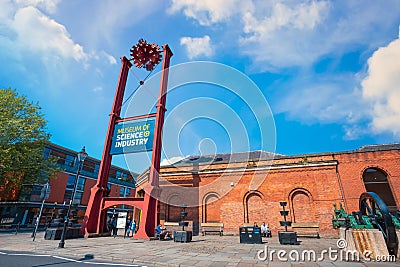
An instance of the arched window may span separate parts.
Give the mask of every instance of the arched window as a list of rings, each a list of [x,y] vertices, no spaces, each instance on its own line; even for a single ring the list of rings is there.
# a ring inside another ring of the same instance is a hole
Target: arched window
[[[313,204],[312,202],[311,195],[308,191],[304,189],[299,188],[294,190],[293,190],[289,198],[290,198],[292,214],[291,214],[293,223],[294,222],[311,222],[315,221],[314,214]]]
[[[180,213],[182,210],[181,206],[183,202],[184,203],[180,196],[176,194],[172,194],[174,195],[169,196],[166,204],[167,205],[166,209],[166,213],[167,213],[165,217],[166,217],[167,221],[172,222],[176,222],[180,221]]]
[[[203,200],[203,222],[220,222],[220,210],[219,206],[217,202],[219,198],[218,194],[213,192],[211,192],[206,195]]]
[[[379,169],[375,168],[369,168],[364,171],[363,176],[363,181],[367,192],[374,192],[379,195],[388,207],[390,211],[394,211],[398,209],[395,200],[390,186],[388,181],[386,173]]]
[[[261,222],[265,221],[267,216],[265,208],[265,204],[263,200],[263,195],[258,191],[249,191],[244,197],[244,223],[251,223],[256,222],[261,225]]]

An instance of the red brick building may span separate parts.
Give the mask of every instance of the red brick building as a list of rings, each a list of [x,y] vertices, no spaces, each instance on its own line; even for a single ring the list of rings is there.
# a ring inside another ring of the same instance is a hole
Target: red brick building
[[[224,232],[238,233],[238,227],[246,223],[269,223],[273,233],[283,229],[278,222],[281,221],[279,201],[288,201],[289,219],[293,222],[316,222],[320,226],[320,236],[336,236],[337,232],[332,226],[333,204],[342,203],[347,212],[359,211],[358,202],[361,192],[372,191],[379,194],[391,210],[398,210],[400,203],[400,144],[365,146],[353,151],[300,155],[292,156],[276,155],[272,158],[270,153],[259,151],[199,157],[192,156],[170,166],[163,167],[161,171],[160,184],[162,190],[158,213],[160,221],[178,222],[182,204],[188,205],[189,215],[187,219],[193,221],[194,229],[202,222],[224,222]],[[145,172],[138,179],[138,191],[145,184],[147,176]]]
[[[53,218],[58,216],[57,210],[65,208],[71,199],[74,187],[78,165],[76,161],[77,156],[77,152],[55,144],[49,143],[44,150],[44,156],[54,156],[57,160],[57,165],[61,170],[55,179],[50,180],[50,186],[51,190],[49,196],[45,201],[41,224],[43,225]],[[44,185],[34,184],[25,184],[18,190],[14,192],[4,192],[0,186],[0,225],[19,224],[22,226],[30,226],[38,214],[42,203],[41,198],[41,190]],[[90,190],[96,183],[100,164],[100,160],[91,157],[87,157],[84,162],[78,178],[75,197],[72,203],[78,211],[78,221],[82,221],[90,196]],[[127,197],[135,195],[135,181],[137,174],[116,166],[111,166],[108,183],[109,196],[116,197]],[[130,207],[117,207],[117,210],[131,211]]]

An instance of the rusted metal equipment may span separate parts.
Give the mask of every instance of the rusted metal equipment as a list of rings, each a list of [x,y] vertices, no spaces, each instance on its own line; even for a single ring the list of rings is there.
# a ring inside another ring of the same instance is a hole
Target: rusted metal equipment
[[[378,194],[371,192],[364,192],[359,199],[359,211],[351,214],[347,214],[341,204],[339,210],[336,205],[334,205],[335,209],[335,213],[332,219],[332,225],[336,228],[342,227],[356,229],[378,229],[383,235],[387,248],[390,255],[397,255],[399,242],[395,229],[400,230],[400,211],[390,212],[387,206]]]

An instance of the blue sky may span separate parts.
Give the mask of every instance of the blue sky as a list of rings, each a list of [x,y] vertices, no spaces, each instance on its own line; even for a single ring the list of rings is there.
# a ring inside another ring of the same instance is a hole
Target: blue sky
[[[0,86],[14,88],[42,107],[53,142],[78,151],[84,144],[92,157],[100,158],[120,67],[120,56],[129,56],[129,49],[141,38],[160,45],[168,44],[175,55],[171,59],[172,66],[199,61],[210,61],[226,65],[227,71],[231,67],[248,76],[256,87],[236,96],[233,88],[224,88],[223,74],[215,84],[195,83],[179,86],[169,93],[167,101],[168,112],[163,145],[170,148],[163,157],[178,158],[194,154],[238,151],[276,148],[277,153],[290,155],[308,153],[352,150],[364,145],[399,142],[400,133],[400,0],[373,1],[331,1],[191,0],[82,1],[74,0],[0,0]],[[124,113],[137,108],[143,100],[153,104],[157,85],[153,86],[151,80],[146,88],[140,88],[125,107]],[[148,167],[148,153],[127,155],[130,169],[139,172]],[[132,68],[127,87],[127,96],[137,87],[138,81],[135,76],[144,77],[148,73]],[[261,127],[256,115],[272,113],[275,127]],[[117,166],[126,166],[124,156],[116,156],[113,161]],[[248,81],[242,77],[237,82],[237,87],[245,86]],[[171,72],[171,79],[182,76],[181,71]],[[209,110],[218,115],[210,117]]]

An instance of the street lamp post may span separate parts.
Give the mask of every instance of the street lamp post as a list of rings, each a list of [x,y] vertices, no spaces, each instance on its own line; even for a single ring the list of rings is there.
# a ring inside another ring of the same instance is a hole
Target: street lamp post
[[[76,178],[74,182],[74,186],[72,196],[68,206],[66,215],[65,216],[64,224],[60,241],[58,247],[59,248],[64,248],[65,242],[65,238],[67,230],[67,227],[69,223],[69,216],[71,208],[71,206],[75,197],[80,172],[81,172],[83,165],[84,161],[88,155],[85,150],[85,145],[77,155],[78,165],[77,173],[76,174]]]

